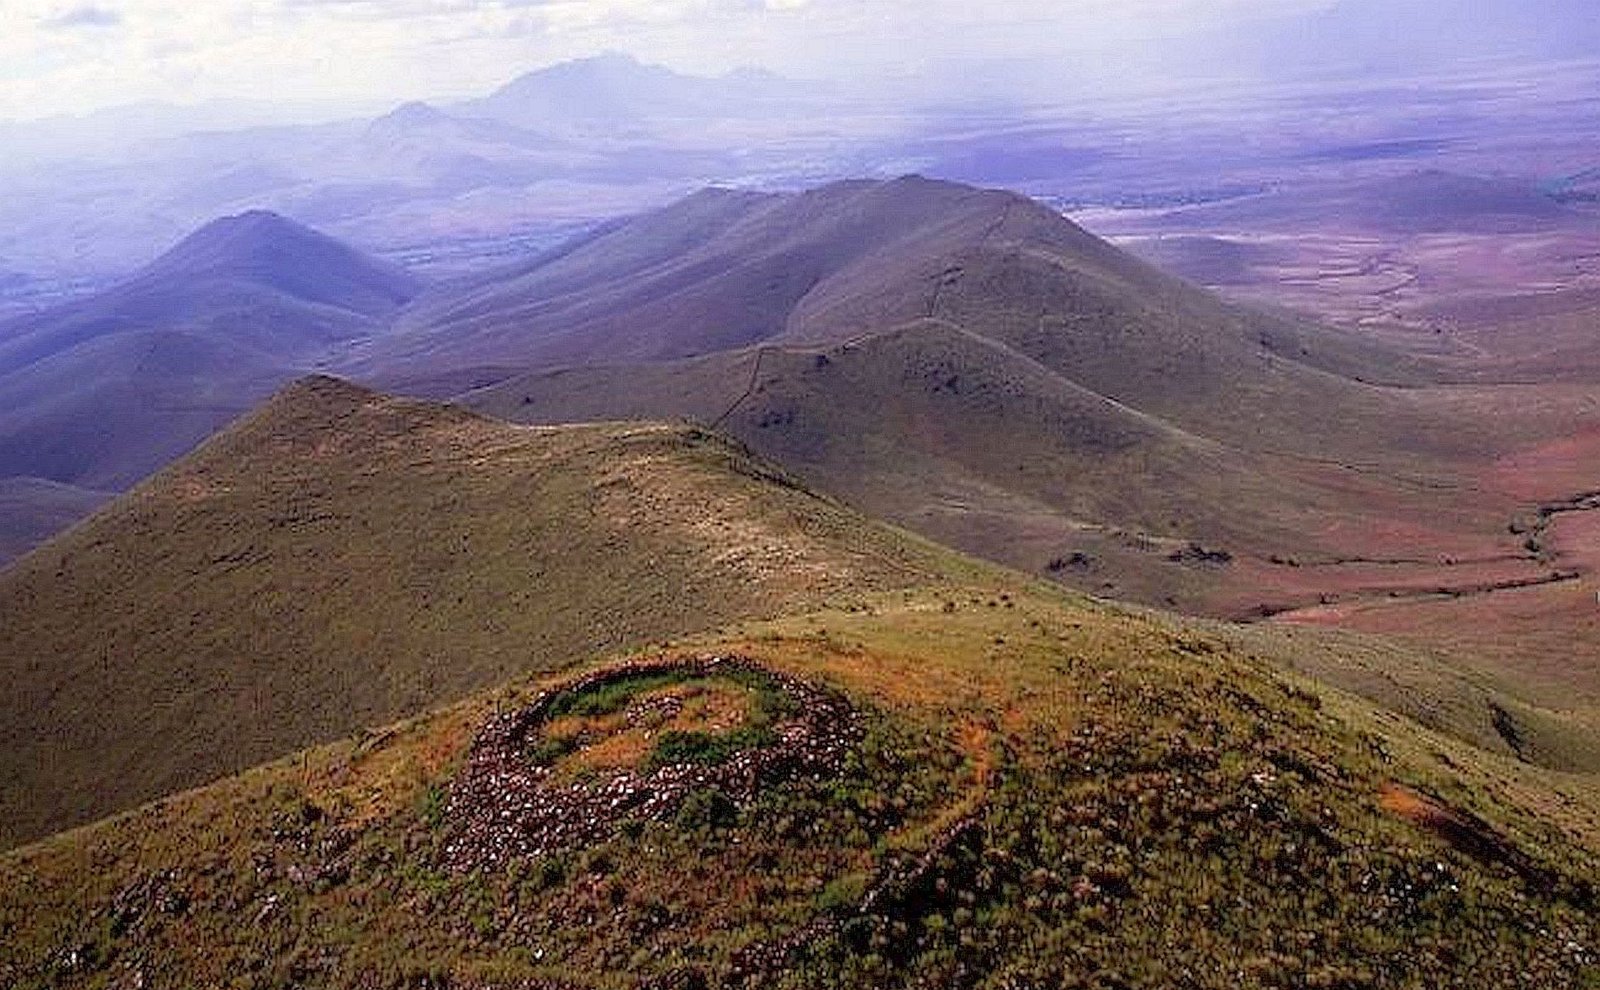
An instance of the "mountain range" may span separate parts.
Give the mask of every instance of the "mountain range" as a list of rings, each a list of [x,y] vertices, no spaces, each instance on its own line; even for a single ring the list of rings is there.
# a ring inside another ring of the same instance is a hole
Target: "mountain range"
[[[611,53],[526,73],[478,100],[404,103],[383,114],[324,122],[218,127],[199,111],[172,110],[168,129],[146,119],[160,110],[10,126],[2,131],[14,154],[0,165],[15,195],[0,211],[0,272],[18,271],[42,282],[89,277],[102,283],[126,277],[152,245],[219,215],[263,209],[292,216],[373,250],[439,249],[464,241],[545,234],[667,201],[713,178],[787,174],[792,150],[811,143],[826,157],[854,144],[833,131],[821,109],[827,87],[801,84],[750,69],[715,78],[687,75]],[[679,124],[686,119],[714,122],[725,140],[686,140]],[[810,138],[794,132],[815,116],[824,122]]]
[[[1120,251],[1038,201],[909,175],[779,194],[712,188],[497,267],[425,281],[283,216],[255,211],[207,224],[118,287],[7,323],[0,344],[0,493],[18,543],[80,511],[93,513],[0,571],[0,981],[15,986],[208,985],[242,977],[282,985],[529,987],[1583,985],[1595,971],[1600,641],[1587,577],[1600,562],[1584,468],[1600,448],[1600,414],[1585,383],[1505,380],[1426,335],[1364,333],[1232,304]],[[454,122],[413,106],[369,135],[376,142]]]
[[[1435,690],[1445,670],[1419,651],[1320,633],[1199,623],[1088,599],[954,554],[857,515],[733,443],[694,427],[642,423],[529,428],[311,377],[68,534],[0,574],[0,652],[8,682],[1,767],[7,843],[101,819],[0,854],[0,972],[16,986],[89,986],[113,978],[202,985],[240,972],[317,985],[602,986],[1065,982],[1087,972],[1102,984],[1236,986],[1239,953],[1259,985],[1386,974],[1491,987],[1582,985],[1596,932],[1594,798],[1575,775],[1463,740],[1291,671],[1324,655],[1353,673],[1370,663]]]
[[[808,87],[763,70],[741,68],[717,77],[688,76],[657,65],[646,65],[627,54],[610,52],[522,74],[483,98],[458,103],[451,109],[461,116],[492,119],[535,129],[614,127],[620,125],[660,127],[672,121],[737,118],[787,112],[818,103],[818,86]]]
[[[1405,342],[1228,304],[1121,252],[1040,204],[1019,195],[912,177],[889,181],[849,181],[789,195],[708,189],[665,209],[610,223],[527,260],[426,286],[283,218],[255,213],[204,228],[124,287],[33,320],[5,354],[65,348],[10,375],[13,413],[0,420],[25,538],[96,503],[93,491],[130,485],[272,390],[311,368],[460,404],[506,421],[540,424],[684,419],[738,440],[817,491],[949,546],[1096,594],[1220,617],[1320,616],[1319,607],[1362,623],[1397,615],[1428,629],[1446,603],[1546,587],[1554,598],[1491,633],[1523,644],[1488,650],[1444,637],[1497,683],[1540,664],[1562,673],[1518,689],[1567,733],[1600,685],[1600,667],[1566,658],[1565,642],[1523,635],[1539,616],[1566,616],[1591,554],[1539,514],[1566,502],[1582,481],[1534,451],[1565,449],[1597,425],[1579,390],[1514,388],[1464,375],[1461,361]],[[257,318],[232,319],[234,291]],[[1506,469],[1534,455],[1536,471]],[[285,323],[258,319],[278,306]]]
[[[1434,472],[1440,489],[1471,472],[1492,442],[1418,399],[1433,373],[1413,355],[1341,330],[1225,304],[1118,251],[1037,203],[1015,195],[911,177],[887,182],[846,182],[791,196],[708,190],[667,209],[604,228],[525,264],[433,288],[402,313],[391,332],[351,350],[340,370],[386,386],[460,400],[504,418],[532,422],[683,415],[719,427],[856,505],[964,549],[1040,572],[1055,560],[1095,560],[1064,571],[1070,581],[1126,596],[1221,611],[1255,608],[1268,558],[1381,556],[1387,548],[1361,534],[1401,517],[1433,554],[1492,552],[1498,520],[1513,510],[1510,499],[1419,491],[1416,476]],[[1191,543],[1239,560],[1236,567],[1195,568]],[[1312,519],[1342,520],[1333,539],[1318,539]]]
[[[1015,194],[909,177],[836,183],[795,195],[707,189],[662,210],[607,224],[529,260],[428,286],[282,218],[254,213],[209,226],[110,293],[26,320],[0,350],[11,371],[0,380],[0,473],[92,488],[125,488],[303,370],[322,369],[408,393],[452,398],[505,419],[540,423],[682,416],[725,431],[853,505],[963,549],[1103,593],[1228,615],[1314,602],[1347,582],[1337,566],[1311,574],[1273,561],[1418,560],[1402,584],[1439,580],[1425,560],[1494,558],[1497,581],[1551,573],[1502,533],[1522,495],[1477,483],[1494,460],[1551,434],[1555,421],[1543,414],[1464,423],[1437,361],[1387,342],[1291,317],[1229,305],[1110,246],[1042,205]],[[1350,568],[1352,589],[1369,592],[1372,575]],[[1505,406],[1505,392],[1482,395],[1486,409]]]

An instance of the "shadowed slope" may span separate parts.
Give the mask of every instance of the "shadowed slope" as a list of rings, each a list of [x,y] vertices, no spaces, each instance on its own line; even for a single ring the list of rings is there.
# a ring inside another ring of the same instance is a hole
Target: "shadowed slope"
[[[909,177],[891,182],[844,181],[792,196],[706,190],[664,210],[611,226],[525,265],[426,294],[403,315],[395,332],[351,357],[350,369],[372,379],[420,386],[467,370],[670,360],[767,342],[837,342],[923,318],[944,318],[980,335],[996,337],[1093,388],[1132,404],[1172,390],[1175,369],[1182,385],[1205,384],[1202,400],[1240,375],[1232,366],[1274,349],[1305,378],[1313,368],[1376,377],[1403,375],[1392,355],[1339,333],[1234,311],[1207,294],[1162,274],[1101,241],[1041,205],[1013,194]]]
[[[0,732],[0,838],[15,842],[456,697],[521,671],[553,668],[588,653],[823,599],[843,589],[901,586],[937,572],[944,555],[821,501],[727,442],[689,428],[637,425],[540,430],[491,422],[460,410],[386,398],[328,379],[311,379],[289,388],[258,412],[84,524],[0,575],[0,661],[8,687]]]
[[[258,351],[223,340],[170,331],[140,331],[96,337],[0,378],[0,466],[69,483],[112,490],[124,489],[192,449],[222,425],[246,411],[295,373],[293,364],[264,356]]]
[[[43,542],[75,521],[87,515],[111,497],[108,493],[73,487],[37,478],[14,477],[0,479],[0,568]]]

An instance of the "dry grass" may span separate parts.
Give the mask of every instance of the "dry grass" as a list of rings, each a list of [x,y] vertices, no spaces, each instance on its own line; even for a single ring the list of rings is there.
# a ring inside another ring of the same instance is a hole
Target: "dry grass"
[[[9,687],[0,706],[0,844],[14,843],[470,694],[524,672],[557,669],[584,658],[739,619],[821,604],[837,594],[918,584],[933,574],[971,570],[950,554],[866,521],[809,492],[732,444],[686,427],[642,424],[539,429],[509,426],[445,407],[385,398],[324,379],[302,384],[58,542],[0,575],[0,666]]]
[[[339,985],[422,979],[428,972],[461,981],[557,977],[587,987],[629,986],[691,966],[718,982],[741,948],[794,931],[821,912],[842,910],[884,864],[916,859],[951,825],[976,819],[982,863],[1000,871],[992,888],[956,850],[939,886],[901,914],[907,951],[888,954],[825,939],[764,979],[768,985],[882,985],[919,977],[946,985],[959,958],[996,978],[1119,972],[1125,986],[1164,986],[1181,970],[1198,986],[1278,986],[1289,972],[1356,973],[1378,960],[1404,981],[1468,979],[1460,959],[1426,946],[1473,943],[1472,984],[1514,986],[1530,972],[1556,986],[1583,973],[1557,943],[1595,938],[1597,920],[1576,885],[1591,882],[1600,829],[1562,834],[1539,803],[1573,798],[1561,775],[1534,770],[1500,778],[1497,758],[1249,658],[1249,630],[1239,643],[1037,588],[957,586],[852,597],[840,607],[685,639],[665,655],[732,650],[772,668],[836,685],[876,715],[861,778],[774,790],[727,827],[653,824],[577,855],[478,875],[439,874],[432,858],[449,830],[430,798],[447,782],[473,725],[540,689],[528,681],[360,741],[335,745],[7,855],[0,890],[1,969],[18,985],[88,986],[105,977],[202,984],[260,961],[264,980]],[[1437,814],[1478,821],[1552,886],[1532,886],[1433,827]],[[721,726],[738,704],[723,691],[691,693],[684,717]],[[74,972],[60,961],[74,945],[94,946],[97,962]],[[280,906],[247,932],[235,925],[274,898]],[[140,908],[108,935],[92,920]],[[1561,935],[1554,943],[1517,934],[1527,922]],[[181,913],[161,913],[168,889],[188,898]],[[1244,978],[1227,962],[1242,954],[1258,960]],[[1427,879],[1442,869],[1459,896]],[[1294,931],[1318,933],[1317,941],[1285,940]]]

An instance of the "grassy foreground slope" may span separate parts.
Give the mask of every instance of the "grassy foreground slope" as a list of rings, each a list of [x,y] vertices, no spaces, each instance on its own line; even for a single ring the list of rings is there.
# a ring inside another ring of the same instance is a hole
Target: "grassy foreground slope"
[[[522,681],[375,735],[335,744],[8,854],[0,862],[0,981],[17,986],[206,985],[397,987],[1592,987],[1600,976],[1600,919],[1595,900],[1600,798],[1591,779],[1519,766],[1282,674],[1241,642],[1030,585],[989,579],[980,584],[843,596],[831,609],[688,638],[651,651],[632,681]],[[724,780],[659,813],[611,784],[665,752],[618,757],[620,705],[679,695],[678,720],[699,711],[701,732],[676,735],[671,773],[730,758],[711,745],[753,670],[767,670],[764,698],[787,676],[835,693],[856,713],[845,759],[744,794]],[[574,818],[578,839],[530,849],[483,840],[485,823],[540,821],[541,804],[584,792],[616,801]],[[546,697],[544,731],[504,757],[520,775],[486,798],[472,781],[498,733]],[[738,676],[682,675],[675,687],[662,662],[710,655],[746,658]],[[562,788],[526,788],[552,760]]]
[[[0,845],[10,845],[465,695],[517,674],[715,624],[823,602],[835,592],[914,585],[951,564],[943,552],[865,521],[811,494],[729,442],[692,428],[633,424],[551,429],[515,427],[445,407],[381,397],[328,378],[306,379],[91,520],[0,573],[0,825]]]

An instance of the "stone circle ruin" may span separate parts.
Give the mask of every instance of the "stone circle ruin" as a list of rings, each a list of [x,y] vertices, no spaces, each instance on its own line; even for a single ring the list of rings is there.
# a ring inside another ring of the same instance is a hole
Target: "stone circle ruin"
[[[493,869],[515,858],[554,854],[610,840],[629,822],[673,819],[697,796],[709,795],[735,806],[750,802],[765,789],[802,775],[820,779],[835,774],[862,733],[862,718],[841,694],[737,656],[711,655],[690,658],[641,661],[605,668],[546,691],[520,709],[495,717],[480,731],[450,789],[446,815],[454,830],[446,848],[447,861],[460,870]]]

